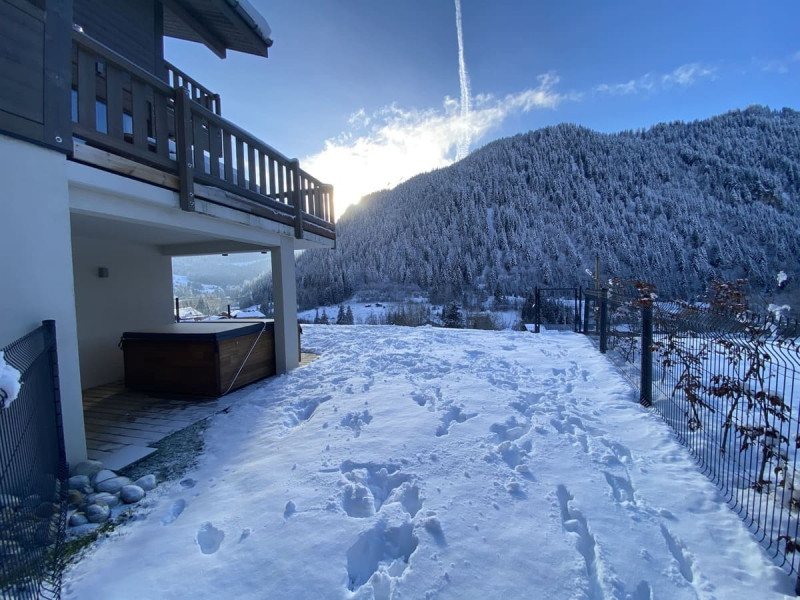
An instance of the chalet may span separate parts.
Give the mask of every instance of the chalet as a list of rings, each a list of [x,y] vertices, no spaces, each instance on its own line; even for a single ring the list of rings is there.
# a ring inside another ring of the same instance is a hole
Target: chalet
[[[222,59],[230,50],[266,57],[272,43],[268,23],[246,0],[0,0],[0,179],[3,199],[0,203],[0,343],[9,343],[49,319],[56,320],[58,336],[58,363],[67,456],[71,463],[87,457],[81,390],[123,378],[123,357],[118,345],[121,333],[162,326],[173,321],[171,257],[252,251],[271,252],[275,306],[274,339],[276,372],[287,372],[298,365],[298,350],[294,250],[335,246],[332,188],[305,172],[298,163],[223,117],[221,97],[164,59],[164,36],[201,43]]]

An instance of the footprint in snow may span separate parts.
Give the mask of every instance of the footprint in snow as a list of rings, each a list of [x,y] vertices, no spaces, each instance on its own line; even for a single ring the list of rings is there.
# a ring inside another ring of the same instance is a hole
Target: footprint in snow
[[[353,432],[354,437],[359,437],[361,433],[362,428],[372,422],[372,416],[369,411],[365,409],[363,412],[350,412],[341,419],[340,425],[344,427],[349,427]]]
[[[162,525],[168,525],[175,521],[180,515],[186,507],[186,501],[183,499],[179,499],[173,502],[168,512],[161,520]]]
[[[692,555],[688,552],[684,543],[676,536],[662,523],[660,527],[667,546],[675,561],[681,574],[688,583],[693,583],[694,579],[693,565],[694,561]]]
[[[478,413],[468,413],[464,412],[463,406],[451,405],[442,417],[441,422],[436,431],[436,436],[441,437],[448,434],[454,422],[455,423],[462,423],[478,415]]]
[[[399,502],[405,511],[413,518],[421,508],[422,502],[417,485],[413,476],[400,471],[397,465],[374,463],[355,463],[346,460],[341,466],[341,471],[347,483],[343,486],[342,507],[350,517],[359,518],[369,517],[379,512],[383,504]]]
[[[196,541],[200,549],[203,554],[213,554],[217,552],[225,536],[224,531],[213,526],[212,522],[205,522],[198,531],[196,537]]]
[[[400,577],[405,570],[411,556],[417,548],[419,541],[413,531],[412,522],[389,523],[381,519],[373,528],[361,534],[358,539],[347,551],[348,590],[355,591],[370,581],[385,589],[388,577]]]

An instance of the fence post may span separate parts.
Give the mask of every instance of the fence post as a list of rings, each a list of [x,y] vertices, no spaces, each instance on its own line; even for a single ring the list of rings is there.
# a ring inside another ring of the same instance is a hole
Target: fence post
[[[599,347],[602,354],[607,353],[608,333],[608,291],[605,287],[600,290],[601,297],[600,304],[600,321],[599,326],[600,332]]]
[[[68,477],[68,465],[66,459],[65,441],[62,416],[62,409],[60,393],[60,382],[58,364],[56,325],[55,320],[44,320],[42,323],[45,333],[45,341],[50,350],[48,350],[52,380],[54,410],[56,418],[56,428],[58,439],[59,463],[57,477],[64,483]],[[61,499],[66,500],[66,487],[61,492]]]
[[[186,87],[175,88],[176,142],[176,160],[178,164],[179,182],[180,187],[179,191],[180,205],[182,210],[191,212],[195,210],[194,179],[194,163],[192,147],[192,139],[193,133],[190,101]]]
[[[653,332],[653,310],[651,306],[642,306],[641,356],[640,404],[646,407],[652,406],[653,395],[652,391],[653,385],[653,358],[652,354]]]
[[[584,296],[584,306],[583,329],[583,333],[588,335],[589,331],[589,316],[590,314],[588,289],[587,292]]]
[[[535,320],[534,329],[535,333],[540,333],[540,326],[541,318],[540,307],[540,292],[538,286],[535,289]]]
[[[179,323],[181,322],[180,317],[180,301],[178,297],[176,297],[175,300],[175,314],[176,322]]]

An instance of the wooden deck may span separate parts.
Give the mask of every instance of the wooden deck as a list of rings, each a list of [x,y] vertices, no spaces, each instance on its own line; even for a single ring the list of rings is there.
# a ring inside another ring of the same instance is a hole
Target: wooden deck
[[[231,394],[217,398],[156,394],[127,390],[122,382],[115,383],[84,390],[83,401],[88,458],[103,461],[106,467],[113,470],[122,468],[156,451],[153,445],[165,437],[232,406],[243,394]],[[300,367],[310,364],[319,356],[303,352]]]

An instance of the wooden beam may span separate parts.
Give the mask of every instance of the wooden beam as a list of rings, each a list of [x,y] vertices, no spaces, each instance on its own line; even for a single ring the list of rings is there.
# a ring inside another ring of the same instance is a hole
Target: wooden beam
[[[194,180],[195,166],[193,162],[192,143],[193,131],[192,127],[191,102],[188,96],[188,90],[179,87],[176,91],[176,106],[175,110],[176,120],[176,156],[180,185],[179,191],[181,208],[192,213],[195,209],[194,192]]]
[[[47,2],[44,48],[44,142],[66,153],[70,152],[72,147],[71,112],[71,75],[72,71],[71,56],[72,39],[71,24],[73,11],[71,0]]]
[[[163,4],[197,33],[208,48],[222,59],[226,58],[226,47],[210,30],[181,4],[176,0],[162,0]]]
[[[179,187],[179,177],[142,164],[91,146],[75,142],[73,148],[73,160],[84,163],[149,183],[177,191]]]

